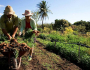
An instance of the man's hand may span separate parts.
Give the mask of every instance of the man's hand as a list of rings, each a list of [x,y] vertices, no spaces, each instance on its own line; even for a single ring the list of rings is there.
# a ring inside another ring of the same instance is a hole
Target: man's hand
[[[15,36],[15,34],[13,34],[12,37],[13,39]]]
[[[19,32],[18,36],[22,35],[21,34],[21,32]]]
[[[18,29],[18,26],[16,26],[15,25],[14,30],[12,37],[14,38]]]
[[[34,29],[33,34],[34,32],[37,37],[39,32],[40,33],[39,31],[35,30]]]
[[[7,36],[9,40],[12,38],[7,32],[6,29],[2,29],[2,32]]]

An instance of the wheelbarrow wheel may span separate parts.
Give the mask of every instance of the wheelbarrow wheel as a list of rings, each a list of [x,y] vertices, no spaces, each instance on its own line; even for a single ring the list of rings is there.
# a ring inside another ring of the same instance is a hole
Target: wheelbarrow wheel
[[[21,64],[21,57],[17,57],[20,59],[12,58],[12,63],[13,67],[12,70],[18,70],[20,68]]]

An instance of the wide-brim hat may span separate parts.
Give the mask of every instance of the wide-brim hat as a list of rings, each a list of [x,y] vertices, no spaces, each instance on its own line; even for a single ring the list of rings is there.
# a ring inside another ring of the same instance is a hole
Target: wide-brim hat
[[[15,14],[15,13],[12,7],[8,5],[8,6],[5,7],[4,14],[8,15],[11,14]]]
[[[32,14],[30,10],[26,10],[24,11],[26,12],[21,15],[28,16],[32,16],[33,14],[33,12]]]

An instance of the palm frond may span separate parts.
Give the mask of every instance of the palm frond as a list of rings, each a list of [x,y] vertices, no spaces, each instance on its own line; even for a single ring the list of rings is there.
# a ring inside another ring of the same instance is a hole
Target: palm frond
[[[42,21],[42,29],[43,27],[43,21],[45,18],[45,21],[47,17],[49,19],[48,13],[52,13],[50,9],[49,11],[50,6],[46,5],[49,3],[47,2],[43,0],[44,1],[42,1],[38,4],[37,5],[38,9],[39,19],[43,20]]]

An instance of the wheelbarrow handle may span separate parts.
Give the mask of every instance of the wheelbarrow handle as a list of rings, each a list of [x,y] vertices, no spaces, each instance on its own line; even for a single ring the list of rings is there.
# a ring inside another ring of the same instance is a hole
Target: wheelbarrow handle
[[[18,64],[17,68],[13,68],[12,70],[18,70],[20,68],[21,64],[21,57],[17,57],[19,58],[19,66]]]

